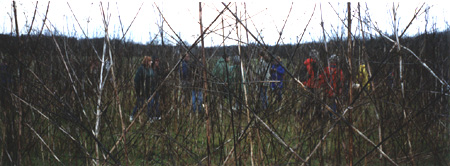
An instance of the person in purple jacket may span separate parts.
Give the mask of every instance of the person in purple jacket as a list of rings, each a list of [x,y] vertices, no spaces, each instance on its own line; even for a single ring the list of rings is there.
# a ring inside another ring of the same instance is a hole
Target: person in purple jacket
[[[271,83],[271,87],[272,91],[277,95],[276,100],[277,102],[281,102],[282,98],[282,94],[283,82],[284,78],[285,70],[282,65],[281,57],[277,56],[273,61],[270,71],[271,76],[271,80],[275,82],[273,82]]]

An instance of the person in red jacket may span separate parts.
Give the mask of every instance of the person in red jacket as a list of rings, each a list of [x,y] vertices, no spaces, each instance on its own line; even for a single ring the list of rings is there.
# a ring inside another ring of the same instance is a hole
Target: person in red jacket
[[[334,54],[329,58],[329,65],[324,69],[322,74],[320,76],[319,81],[319,85],[325,89],[326,95],[328,98],[332,100],[331,109],[336,113],[337,106],[336,103],[336,97],[342,93],[342,87],[344,83],[344,78],[342,69],[341,69],[337,66],[339,58]]]
[[[317,88],[317,76],[319,72],[318,68],[317,59],[318,55],[318,51],[314,49],[310,52],[309,56],[310,57],[303,62],[303,63],[306,67],[307,75],[307,80],[302,83],[311,90]]]

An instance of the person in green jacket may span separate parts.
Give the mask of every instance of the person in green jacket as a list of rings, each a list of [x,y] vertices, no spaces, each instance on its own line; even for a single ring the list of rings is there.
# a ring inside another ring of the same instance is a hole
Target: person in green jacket
[[[235,99],[235,103],[233,107],[233,110],[237,110],[241,108],[240,105],[242,105],[238,102],[243,101],[243,88],[242,79],[240,62],[241,62],[240,56],[236,55],[231,58],[232,64],[229,68],[229,78],[228,76],[229,82],[229,91],[230,89],[232,95]]]
[[[149,56],[145,56],[142,61],[142,63],[137,70],[134,78],[135,90],[137,99],[136,100],[136,105],[131,115],[130,116],[130,121],[133,121],[134,117],[136,113],[143,105],[149,98],[151,96],[150,92],[152,87],[151,85],[154,74],[152,67],[151,69],[152,62],[152,58]],[[150,111],[150,102],[147,108],[147,114],[149,118],[151,118]]]
[[[225,85],[226,84],[228,80],[226,70],[224,69],[230,69],[231,66],[227,63],[230,61],[230,57],[226,55],[225,54],[225,58],[220,58],[216,63],[213,69],[213,74],[216,79],[217,77],[218,84],[223,85]],[[222,92],[225,92],[221,90],[225,90],[222,88],[218,89]],[[223,87],[222,85],[221,87]]]

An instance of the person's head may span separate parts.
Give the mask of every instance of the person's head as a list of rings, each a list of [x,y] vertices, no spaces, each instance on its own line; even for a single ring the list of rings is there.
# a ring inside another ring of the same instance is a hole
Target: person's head
[[[154,55],[152,59],[153,61],[153,67],[159,67],[159,57],[155,56]]]
[[[230,62],[231,60],[231,56],[226,56],[225,59],[226,62]]]
[[[317,59],[319,55],[319,52],[317,50],[313,49],[312,49],[309,54],[309,57],[312,58]]]
[[[230,62],[231,58],[232,57],[227,54],[225,54],[221,56],[223,57],[221,58],[224,58],[225,62]]]
[[[265,53],[262,51],[259,52],[259,57],[260,59],[264,59]]]
[[[266,63],[270,63],[270,58],[266,53],[263,57],[263,59]]]
[[[259,54],[260,61],[261,60],[263,60],[268,63],[269,61],[270,63],[270,58],[269,57],[265,52],[261,51]]]
[[[236,56],[233,56],[233,63],[235,64],[239,64],[240,62],[240,57],[238,55],[234,55]]]
[[[190,57],[189,53],[186,53],[185,56],[184,60],[186,61],[190,61]]]
[[[329,59],[329,63],[337,63],[339,61],[339,57],[335,54],[333,54],[329,57],[328,61]]]
[[[282,60],[280,56],[276,56],[275,60],[276,58],[275,63],[277,64],[281,64]]]
[[[149,56],[144,56],[143,60],[142,61],[142,65],[144,65],[146,67],[150,67],[152,62],[152,58]]]
[[[366,66],[365,64],[361,64],[359,67],[359,71],[361,72],[365,72]]]

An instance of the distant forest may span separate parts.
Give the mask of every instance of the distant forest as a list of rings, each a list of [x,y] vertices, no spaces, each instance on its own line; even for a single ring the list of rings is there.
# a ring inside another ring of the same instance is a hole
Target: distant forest
[[[0,53],[3,62],[7,62],[12,68],[24,67],[29,68],[40,63],[45,64],[51,63],[56,66],[49,72],[59,72],[62,66],[59,53],[63,53],[66,58],[74,60],[73,65],[79,69],[84,69],[89,67],[94,63],[98,63],[99,57],[103,52],[104,38],[90,39],[80,39],[58,36],[21,36],[19,43],[17,37],[8,35],[0,35]],[[279,45],[273,46],[267,45],[263,46],[253,43],[241,47],[241,58],[246,60],[258,57],[258,53],[263,47],[272,57],[279,56],[288,61],[287,66],[293,65],[300,67],[311,49],[315,49],[320,52],[319,57],[321,63],[326,64],[327,58],[333,54],[344,57],[347,50],[347,39],[337,37],[327,42],[328,47],[326,51],[322,42],[312,42],[299,44]],[[400,43],[409,48],[419,56],[432,70],[436,71],[438,75],[448,80],[449,76],[449,62],[448,58],[450,53],[449,47],[450,31],[422,34],[411,37],[404,37],[400,39]],[[113,39],[110,42],[113,57],[120,59],[124,58],[129,59],[133,57],[141,58],[146,55],[151,56],[158,56],[167,67],[172,67],[186,50],[180,42],[175,46],[171,45],[151,44],[139,44],[129,41]],[[393,47],[387,40],[381,37],[370,36],[364,41],[357,39],[353,39],[353,65],[359,65],[361,62],[368,61],[376,72],[377,64],[381,64],[386,53]],[[387,63],[391,70],[395,70],[393,65],[398,63],[397,57],[402,54],[405,54],[403,61],[407,64],[406,71],[406,75],[411,74],[407,79],[416,80],[417,74],[421,73],[420,65],[416,59],[406,53],[401,52],[391,55]],[[238,56],[238,46],[228,46],[224,47],[205,47],[205,56],[209,59],[217,59],[225,54],[229,56]],[[200,56],[200,44],[191,48],[190,53],[198,60],[196,56]],[[119,69],[125,65],[136,65],[137,61],[130,61],[130,64],[115,63]],[[362,58],[362,54],[367,54],[367,61]],[[186,47],[190,47],[189,43],[184,43]],[[293,70],[293,73],[300,74]],[[35,66],[37,69],[41,67]]]

